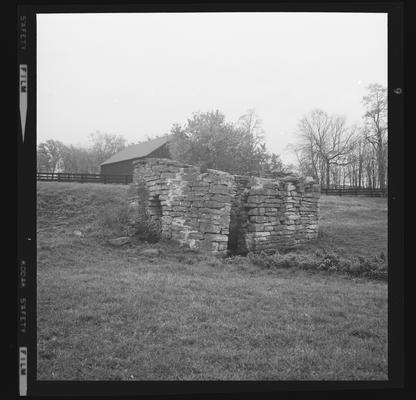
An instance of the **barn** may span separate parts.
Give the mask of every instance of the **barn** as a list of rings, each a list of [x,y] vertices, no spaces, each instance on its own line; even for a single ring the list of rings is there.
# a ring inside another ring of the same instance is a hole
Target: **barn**
[[[170,158],[168,143],[172,139],[172,135],[168,135],[163,137],[158,138],[134,145],[130,146],[115,154],[100,165],[101,169],[101,174],[106,175],[133,175],[133,166],[132,162],[140,159],[153,157],[158,158]]]

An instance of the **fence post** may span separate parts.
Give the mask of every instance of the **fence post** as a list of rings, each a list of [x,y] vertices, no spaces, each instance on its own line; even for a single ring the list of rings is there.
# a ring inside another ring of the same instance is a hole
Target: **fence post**
[[[125,175],[125,183],[127,186],[128,182],[128,175]]]
[[[108,176],[104,175],[103,176],[103,180],[105,185],[107,183],[106,178]]]

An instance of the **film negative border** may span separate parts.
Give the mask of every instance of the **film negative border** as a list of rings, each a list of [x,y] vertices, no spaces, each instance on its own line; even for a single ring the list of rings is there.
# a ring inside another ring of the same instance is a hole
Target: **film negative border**
[[[18,56],[16,70],[17,99],[18,103],[17,110],[18,117],[17,132],[18,156],[18,183],[18,255],[17,264],[18,280],[17,291],[18,295],[17,304],[17,360],[18,392],[21,397],[30,394],[29,390],[36,378],[36,132],[36,14],[33,8],[28,6],[20,6],[17,12],[17,44]]]
[[[206,393],[255,392],[283,390],[324,390],[400,388],[403,384],[404,351],[403,342],[403,240],[401,231],[403,226],[403,94],[405,90],[403,79],[403,6],[399,3],[351,3],[308,5],[296,2],[290,5],[280,4],[253,3],[245,3],[240,9],[237,5],[212,3],[187,5],[167,5],[157,4],[113,6],[22,6],[18,7],[17,30],[18,59],[16,66],[16,78],[18,127],[16,137],[18,144],[18,296],[17,302],[18,316],[18,344],[16,354],[17,375],[19,380],[17,388],[20,395],[106,395]],[[389,91],[402,87],[403,93],[390,96],[389,126],[390,132],[394,129],[396,145],[391,147],[391,174],[395,176],[389,187],[394,189],[389,198],[389,219],[396,223],[389,226],[389,255],[395,262],[395,269],[389,279],[389,381],[358,382],[164,382],[37,381],[36,282],[36,13],[131,12],[202,12],[247,11],[299,12],[389,12]]]

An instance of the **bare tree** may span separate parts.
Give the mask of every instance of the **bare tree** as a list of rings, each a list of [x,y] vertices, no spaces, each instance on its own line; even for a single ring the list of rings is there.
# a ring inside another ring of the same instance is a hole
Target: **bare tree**
[[[62,164],[63,156],[65,150],[65,146],[62,142],[55,140],[50,139],[45,142],[39,144],[37,151],[37,164],[39,170],[46,170],[46,172],[50,172],[54,173]]]
[[[272,156],[267,152],[264,141],[264,131],[262,125],[263,121],[259,117],[254,108],[249,110],[237,120],[236,129],[239,133],[240,139],[237,140],[238,152],[241,158],[241,163],[247,166],[245,172],[249,174],[266,173],[269,168],[269,162],[272,162],[271,158]]]
[[[349,184],[355,186],[385,189],[387,180],[387,152],[388,148],[387,115],[387,90],[382,85],[373,84],[368,87],[368,93],[363,99],[363,103],[366,109],[363,127],[354,126],[347,129],[344,117],[331,115],[321,110],[315,110],[301,119],[298,126],[299,140],[292,148],[297,156],[299,168],[302,173],[309,173],[322,183]]]
[[[296,168],[291,168],[297,170],[300,174],[306,176],[310,176],[317,180],[320,180],[315,170],[312,165],[309,151],[302,151],[303,149],[297,144],[289,144],[287,147],[288,150],[293,151],[297,159],[297,164]]]
[[[303,162],[308,159],[315,178],[329,186],[331,181],[331,169],[332,169],[349,164],[348,156],[352,151],[354,144],[353,140],[355,133],[355,128],[349,129],[346,126],[346,122],[344,117],[335,115],[330,116],[325,111],[317,109],[301,119],[298,126],[299,132],[299,142],[295,149],[301,155]]]
[[[239,118],[237,122],[237,127],[241,128],[244,131],[248,134],[254,137],[256,140],[261,141],[264,137],[264,131],[262,127],[262,122],[263,122],[257,114],[255,109],[249,109],[246,113]]]
[[[72,173],[100,173],[99,167],[101,163],[125,147],[126,140],[121,136],[97,132],[90,134],[91,145],[86,147],[70,145],[66,146],[60,141],[50,139],[38,145],[37,152],[37,167],[39,171],[53,172],[60,171]]]
[[[93,156],[94,162],[94,168],[96,172],[99,172],[99,168],[100,164],[116,153],[120,151],[126,147],[126,139],[123,137],[118,135],[103,133],[97,131],[94,133],[90,134],[90,141],[93,143],[90,150]]]
[[[381,189],[385,188],[386,181],[387,163],[387,89],[379,84],[372,84],[368,86],[368,95],[363,98],[363,103],[366,108],[366,112],[364,116],[365,126],[364,134],[366,139],[373,147],[376,153],[377,166],[378,182]]]
[[[96,172],[95,161],[92,153],[88,149],[71,145],[66,147],[63,156],[63,167],[65,172],[74,173],[92,173]]]
[[[354,160],[354,164],[355,186],[361,187],[363,184],[363,179],[364,157],[364,148],[365,144],[362,138],[360,137],[355,141],[354,154],[353,152]]]

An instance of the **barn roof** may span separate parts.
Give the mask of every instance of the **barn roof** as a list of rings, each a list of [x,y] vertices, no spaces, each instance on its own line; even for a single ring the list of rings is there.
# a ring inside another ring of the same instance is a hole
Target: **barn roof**
[[[130,146],[115,154],[100,165],[110,164],[118,162],[140,158],[148,156],[150,154],[171,140],[172,135],[162,137],[158,138],[141,143]]]

